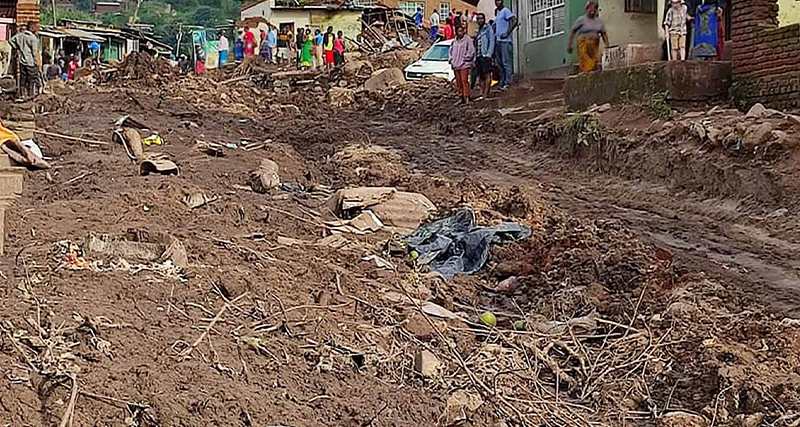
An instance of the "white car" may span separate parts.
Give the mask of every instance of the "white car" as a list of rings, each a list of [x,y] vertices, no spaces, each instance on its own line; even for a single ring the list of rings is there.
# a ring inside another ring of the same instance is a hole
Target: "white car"
[[[455,74],[449,62],[449,51],[453,40],[438,41],[423,55],[421,59],[404,68],[405,79],[408,81],[418,80],[430,76],[442,78],[452,82],[455,78]]]

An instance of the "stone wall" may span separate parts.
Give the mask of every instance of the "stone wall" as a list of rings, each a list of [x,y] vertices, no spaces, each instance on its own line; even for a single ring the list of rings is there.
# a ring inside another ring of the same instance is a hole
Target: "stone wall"
[[[594,104],[599,105],[606,103],[633,102],[647,103],[654,95],[664,93],[669,101],[679,103],[714,102],[727,98],[731,79],[731,64],[726,62],[684,61],[659,62],[572,76],[565,79],[564,96],[567,106],[573,110],[583,110]]]
[[[755,103],[760,102],[775,108],[792,108],[800,106],[800,31],[800,25],[796,24],[778,28],[778,9],[777,0],[739,0],[734,5],[732,12],[732,37],[736,47],[733,53],[733,85],[731,91],[732,98],[740,108],[746,108]]]

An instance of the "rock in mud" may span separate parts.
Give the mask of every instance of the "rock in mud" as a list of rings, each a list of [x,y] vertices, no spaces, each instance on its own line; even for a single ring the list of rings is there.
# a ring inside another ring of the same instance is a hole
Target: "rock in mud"
[[[767,113],[767,109],[760,103],[756,103],[750,108],[746,114],[746,118],[759,118],[764,117]]]
[[[709,424],[707,420],[702,416],[685,412],[678,411],[665,414],[658,420],[658,427],[707,427]]]
[[[761,145],[768,140],[772,136],[772,132],[774,129],[772,124],[768,123],[760,123],[760,124],[747,128],[742,140],[744,147],[751,149]]]
[[[332,87],[329,92],[329,98],[331,106],[335,108],[346,107],[352,105],[355,101],[355,94],[354,90],[340,87]]]
[[[758,412],[760,413],[751,414],[747,415],[743,414],[739,415],[736,417],[738,424],[742,427],[756,427],[760,426],[765,417],[765,414]]]
[[[424,315],[418,312],[414,312],[408,319],[405,329],[417,338],[423,340],[427,340],[433,337],[434,331],[424,316]]]
[[[428,378],[433,378],[437,376],[438,370],[441,363],[437,357],[428,350],[424,350],[417,353],[414,360],[414,370],[423,377]]]
[[[255,171],[251,172],[250,181],[251,188],[258,193],[264,193],[267,191],[280,185],[281,181],[278,173],[279,169],[276,163],[268,159],[264,159]]]
[[[468,419],[470,414],[479,408],[484,403],[479,395],[475,393],[469,393],[464,390],[455,390],[447,399],[445,409],[445,425],[456,425]]]
[[[398,68],[387,68],[385,69],[377,70],[372,75],[364,84],[365,89],[369,92],[378,92],[404,84],[405,80],[402,70]]]
[[[279,114],[284,114],[289,115],[296,116],[300,115],[300,109],[296,105],[290,104],[274,104],[270,105],[270,111]]]

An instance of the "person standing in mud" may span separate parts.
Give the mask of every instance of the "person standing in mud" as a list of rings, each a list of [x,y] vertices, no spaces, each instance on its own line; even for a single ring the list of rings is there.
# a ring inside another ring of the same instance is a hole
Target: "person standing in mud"
[[[303,48],[306,39],[305,34],[305,28],[300,27],[297,32],[295,43],[296,53],[296,64],[298,69],[301,69],[302,65],[302,60]]]
[[[475,41],[476,47],[475,49],[476,59],[474,67],[475,73],[475,77],[473,77],[473,83],[476,79],[480,82],[481,94],[479,100],[487,96],[491,87],[492,71],[492,60],[494,56],[495,44],[495,35],[492,26],[486,23],[486,19],[484,13],[478,13],[477,18],[478,32]]]
[[[438,10],[434,9],[434,10],[430,17],[430,36],[431,40],[436,41],[439,37],[439,31],[438,33],[440,22],[440,16]]]
[[[597,11],[597,5],[594,1],[588,0],[585,6],[586,13],[582,16],[578,18],[569,33],[568,41],[567,52],[571,54],[573,47],[573,42],[577,34],[577,41],[579,65],[581,73],[589,73],[598,69],[601,57],[600,42],[601,36],[606,46],[609,45],[608,38],[604,24]]]
[[[320,29],[315,29],[313,50],[314,58],[314,69],[322,69],[324,65],[323,56],[323,44],[324,38],[322,33]]]
[[[38,31],[38,23],[34,21],[29,21],[26,26],[24,31],[15,35],[10,39],[9,43],[12,48],[16,50],[18,56],[20,80],[18,84],[18,97],[24,93],[26,97],[35,97],[40,79],[38,60],[38,38],[36,34]]]
[[[278,38],[277,33],[275,27],[271,26],[268,28],[266,43],[268,51],[268,56],[267,63],[275,63],[277,54],[277,42]]]
[[[337,32],[337,37],[334,41],[334,60],[335,66],[339,67],[344,65],[345,59],[345,45],[343,33],[341,30]]]
[[[277,38],[277,53],[276,58],[278,66],[286,62],[287,64],[290,57],[289,54],[289,48],[291,41],[291,34],[289,31],[288,27],[285,27]]]
[[[513,41],[512,34],[518,24],[517,17],[504,4],[504,0],[495,0],[496,9],[495,26],[495,31],[496,41],[495,48],[498,61],[498,65],[501,71],[501,90],[507,90],[510,86],[513,77],[512,48]]]
[[[244,32],[244,55],[247,57],[254,56],[255,52],[256,42],[255,35],[250,31],[249,27],[245,27]]]
[[[672,4],[665,16],[664,21],[664,25],[670,44],[671,57],[670,59],[674,61],[678,60],[682,61],[686,59],[686,42],[687,24],[691,18],[688,13],[688,7],[679,0],[672,0]]]
[[[323,47],[324,59],[326,70],[330,71],[334,64],[334,44],[335,36],[333,32],[333,27],[329,26],[323,38]]]
[[[456,26],[456,36],[451,45],[449,55],[449,61],[455,73],[455,83],[459,97],[458,104],[464,104],[468,102],[470,94],[469,76],[469,72],[475,60],[475,49],[473,41],[467,34],[463,26]]]

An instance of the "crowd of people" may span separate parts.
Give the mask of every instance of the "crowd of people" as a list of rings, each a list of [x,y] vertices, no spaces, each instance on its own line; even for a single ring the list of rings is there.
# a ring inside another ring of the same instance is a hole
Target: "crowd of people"
[[[454,9],[445,19],[442,26],[438,10],[434,10],[430,18],[430,38],[435,41],[444,40],[452,40],[450,47],[449,60],[455,75],[455,83],[459,97],[459,103],[469,102],[472,89],[478,83],[480,87],[479,99],[486,97],[491,88],[493,77],[496,73],[502,91],[507,90],[512,83],[513,73],[512,55],[513,33],[519,24],[516,16],[504,4],[503,0],[495,0],[495,19],[487,21],[485,14],[473,12],[470,17]],[[475,26],[474,37],[469,35],[469,22],[474,22]],[[415,16],[415,23],[420,24],[421,10]]]
[[[328,70],[344,64],[346,48],[345,38],[342,31],[334,32],[334,28],[330,26],[325,30],[302,27],[298,28],[296,34],[292,34],[291,28],[286,26],[279,33],[276,27],[270,26],[268,30],[260,30],[258,39],[251,28],[245,27],[237,32],[233,52],[235,61],[241,61],[246,57],[260,57],[265,63],[280,65],[294,65],[299,69],[321,69]],[[220,54],[220,65],[227,63],[227,54],[229,47],[229,40],[223,35],[218,43]]]
[[[460,103],[469,102],[472,87],[480,82],[480,98],[485,97],[491,88],[492,74],[496,72],[501,91],[508,89],[512,81],[512,35],[518,24],[517,18],[500,0],[496,0],[495,19],[487,21],[483,13],[473,13],[470,19],[459,11],[453,11],[443,20],[436,9],[430,16],[430,38],[435,41],[453,39],[449,54],[449,60],[455,75],[455,84]],[[714,0],[703,0],[696,8],[694,15],[690,14],[685,0],[671,0],[665,9],[663,25],[666,34],[667,60],[684,60],[688,57],[695,60],[722,59],[724,38],[724,8]],[[579,69],[582,74],[597,71],[601,64],[601,52],[600,41],[609,46],[608,35],[595,0],[588,0],[585,5],[585,13],[576,20],[570,29],[567,41],[567,52],[571,54],[576,45]],[[474,36],[468,35],[468,24],[471,20],[478,25]],[[422,12],[419,8],[413,17],[417,26],[421,28]],[[687,35],[692,38],[687,49]]]

